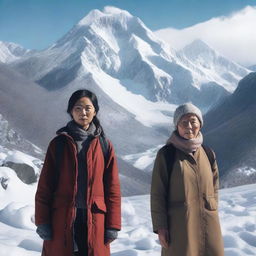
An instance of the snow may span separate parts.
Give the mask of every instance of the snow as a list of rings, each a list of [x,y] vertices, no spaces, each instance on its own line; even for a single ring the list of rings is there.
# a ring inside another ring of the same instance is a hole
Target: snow
[[[123,156],[122,159],[130,163],[135,167],[142,170],[151,170],[153,169],[148,167],[152,167],[157,151],[164,145],[160,145],[154,148],[150,149],[149,149],[144,152],[135,154],[131,154]]]
[[[251,167],[241,167],[243,168],[238,168],[237,172],[247,176],[252,176],[250,175],[256,174],[256,169],[255,169]]]
[[[109,14],[115,14],[119,15],[122,14],[127,16],[128,17],[132,17],[132,16],[129,12],[113,6],[105,6],[103,12]]]
[[[105,16],[104,15],[102,12],[96,9],[97,10],[92,10],[88,15],[79,21],[78,26],[84,26],[90,24],[93,20],[98,19],[101,17]]]
[[[22,163],[24,163],[32,167],[37,172],[35,173],[39,173],[38,163],[39,165],[41,161],[37,159],[22,152],[14,150],[15,151],[10,151],[6,158],[5,158],[4,162]],[[1,160],[1,155],[0,158]],[[37,165],[34,164],[36,163]]]
[[[220,213],[221,223],[222,227],[224,240],[225,244],[225,249],[226,255],[255,255],[256,239],[256,184],[244,186],[221,190]]]
[[[159,116],[160,125],[167,122],[168,118],[162,114],[162,109],[172,111],[172,106],[165,103],[168,102],[173,103],[172,92],[181,96],[186,89],[194,87],[200,89],[202,84],[217,83],[230,91],[234,90],[239,79],[248,72],[245,68],[241,67],[225,59],[220,59],[218,55],[204,55],[205,47],[197,46],[199,60],[194,60],[191,55],[186,56],[172,49],[143,24],[141,20],[126,11],[113,7],[108,6],[101,10],[93,10],[75,26],[63,37],[52,46],[43,51],[33,53],[12,65],[18,68],[22,66],[21,72],[34,81],[38,81],[48,75],[59,76],[60,69],[70,71],[70,77],[74,76],[74,80],[70,81],[70,86],[75,85],[75,80],[82,77],[80,84],[83,84],[90,74],[100,88],[114,101],[136,116],[136,120],[147,126],[151,127],[157,124],[155,116]],[[199,99],[198,94],[191,93],[187,98],[177,96],[177,102],[194,99],[194,95]],[[82,65],[77,73],[71,69],[80,65],[82,59]],[[222,61],[227,62],[228,69],[222,70]],[[206,56],[212,56],[215,61],[211,61],[210,66],[206,66],[210,59]],[[57,82],[57,87],[63,87]],[[213,52],[209,50],[207,54]],[[145,115],[143,112],[145,105]]]
[[[0,178],[6,178],[8,187],[5,189],[0,185],[0,248],[1,256],[39,256],[42,246],[42,241],[35,232],[34,217],[34,197],[36,189],[36,184],[30,185],[26,185],[19,180],[14,171],[6,167],[0,167]],[[220,190],[220,197],[219,212],[225,247],[225,256],[236,256],[255,255],[256,239],[256,184]],[[157,235],[152,232],[150,209],[149,200],[149,195],[141,195],[143,196],[122,197],[122,230],[119,234],[119,238],[111,244],[111,251],[113,256],[146,256],[144,255],[153,256],[160,255],[161,248],[158,241]]]
[[[176,105],[171,104],[163,102],[153,102],[146,99],[141,95],[134,94],[126,89],[120,82],[120,80],[114,78],[102,71],[97,69],[92,70],[92,67],[88,67],[87,60],[86,56],[82,56],[82,62],[86,69],[92,72],[94,80],[100,85],[104,92],[108,95],[117,103],[135,115],[136,120],[142,123],[146,126],[150,127],[156,125],[161,126],[162,124],[166,124],[170,123],[170,117],[163,114],[163,111],[170,112],[170,111],[174,112],[176,108]]]
[[[10,63],[14,61],[19,59],[22,56],[29,52],[29,50],[24,49],[24,48],[17,44],[13,43],[0,41],[0,62],[6,63]]]
[[[200,89],[202,85],[210,82],[214,82],[222,86],[227,90],[231,92],[235,89],[239,80],[249,72],[248,70],[239,65],[228,60],[221,56],[202,41],[198,40],[194,42],[183,51],[177,52],[159,39],[156,35],[145,26],[143,22],[126,11],[113,7],[107,6],[102,12],[98,10],[93,10],[83,19],[78,23],[88,27],[94,36],[93,46],[96,43],[102,50],[102,55],[105,61],[96,61],[96,65],[100,62],[105,64],[97,67],[103,69],[109,58],[113,58],[111,62],[113,66],[121,66],[130,73],[132,74],[130,78],[133,83],[140,83],[142,88],[147,89],[148,85],[155,88],[155,95],[158,100],[164,100],[168,101],[174,79],[177,83],[181,78],[177,72],[183,70],[184,73],[182,77],[183,81],[186,80],[193,86]],[[110,76],[121,78],[120,83],[124,86],[122,75],[117,68],[114,75],[111,71]],[[115,58],[109,54],[108,48],[115,51]],[[107,44],[103,48],[101,41]],[[99,56],[92,59],[103,59]],[[88,69],[86,65],[89,62],[84,62],[84,66]],[[196,56],[190,54],[196,51]],[[147,93],[141,95],[147,97]]]
[[[7,120],[3,118],[3,117],[0,113],[0,165],[1,165],[5,162],[11,161],[17,163],[25,163],[36,169],[35,165],[41,164],[36,159],[17,150],[15,151],[9,150],[8,152],[7,148],[12,144],[12,148],[17,147],[23,150],[25,148],[29,149],[30,154],[32,151],[38,155],[43,155],[43,151],[40,148],[23,138],[20,133],[11,128]]]
[[[34,207],[31,205],[26,205],[25,207],[23,203],[17,203],[11,202],[13,203],[8,204],[4,209],[0,211],[0,216],[1,222],[14,227],[21,228],[30,229],[34,230],[34,226],[33,222],[34,216]]]
[[[15,171],[10,168],[6,167],[0,167],[0,209],[4,208],[12,202],[23,203],[25,207],[30,201],[29,205],[33,205],[35,192],[36,190],[36,183],[29,185],[26,184],[21,181],[17,176],[15,172]],[[5,210],[8,211],[8,208]]]
[[[112,17],[119,21],[123,18],[124,20],[127,19],[132,18],[132,15],[128,12],[124,10],[111,6],[105,6],[102,12],[101,11],[97,9],[93,10],[85,17],[79,21],[78,25],[81,26],[87,26],[95,22],[95,20],[98,24],[102,18],[103,19],[105,17]]]
[[[31,79],[37,80],[55,69],[73,67],[81,57],[82,66],[78,73],[82,77],[91,74],[92,78],[111,99],[134,115],[137,120],[148,127],[169,125],[176,105],[167,103],[172,89],[173,78],[182,82],[179,91],[184,92],[183,81],[194,82],[193,86],[200,88],[200,84],[211,81],[222,82],[227,79],[219,76],[218,69],[220,63],[211,62],[209,67],[205,55],[193,61],[193,56],[181,56],[158,39],[139,19],[132,16],[127,12],[114,7],[107,7],[103,11],[95,10],[79,22],[77,26],[53,46],[44,51],[31,54],[32,59],[39,59],[27,69],[33,69]],[[0,256],[40,256],[42,241],[35,232],[34,219],[34,197],[36,189],[36,184],[27,185],[21,181],[13,170],[7,167],[0,167]],[[256,239],[256,185],[255,184],[220,191],[220,215],[225,245],[225,255],[234,256],[255,255]],[[112,243],[112,255],[116,256],[151,255],[160,255],[160,247],[157,237],[152,231],[148,195],[122,198],[122,221],[123,227],[118,239]],[[39,172],[40,161],[19,151],[8,150],[0,146],[0,165],[10,161],[17,163],[26,163]],[[126,155],[122,158],[130,162],[136,167],[142,169],[149,169],[160,146],[142,153]],[[0,44],[0,59],[7,61],[6,53],[11,54],[10,49]],[[230,77],[238,80],[240,76],[236,70],[231,70]],[[0,135],[5,133],[7,123],[3,120]],[[246,169],[245,174],[255,173],[254,169]],[[214,53],[213,59],[219,55]],[[155,96],[154,100],[148,98]],[[199,47],[199,53],[203,49]],[[136,87],[141,88],[136,91]]]
[[[223,86],[227,91],[232,92],[236,89],[238,81],[240,80],[250,72],[249,70],[245,68],[238,64],[228,60],[201,40],[197,39],[178,52],[184,56],[192,62],[195,66],[203,71],[201,78],[197,78],[200,84],[207,83],[207,81],[214,81]]]

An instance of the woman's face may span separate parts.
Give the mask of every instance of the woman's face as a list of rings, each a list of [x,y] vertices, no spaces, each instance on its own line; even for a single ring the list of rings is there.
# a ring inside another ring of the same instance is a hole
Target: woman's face
[[[186,139],[192,139],[196,138],[200,130],[201,126],[201,124],[198,118],[195,114],[187,114],[183,116],[182,116],[178,124],[178,132],[180,136]]]
[[[94,107],[91,101],[88,97],[82,97],[76,102],[71,112],[71,114],[75,122],[81,126],[86,130],[88,129],[91,122],[92,122],[93,118],[96,114],[95,108]]]

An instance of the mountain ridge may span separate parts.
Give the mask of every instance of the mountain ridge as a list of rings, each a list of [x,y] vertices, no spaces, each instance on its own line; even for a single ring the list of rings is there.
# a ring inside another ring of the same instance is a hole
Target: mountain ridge
[[[13,63],[11,67],[20,72],[26,76],[49,90],[55,90],[69,85],[76,77],[85,72],[92,73],[99,70],[116,79],[129,91],[135,94],[140,95],[153,102],[161,101],[165,101],[170,103],[179,104],[189,100],[200,106],[207,108],[207,98],[204,94],[209,94],[208,87],[210,91],[214,90],[216,94],[226,96],[227,85],[231,77],[236,82],[241,75],[235,74],[226,74],[227,78],[219,76],[218,72],[213,71],[209,76],[209,71],[199,65],[196,65],[183,54],[172,49],[162,41],[157,38],[154,33],[147,28],[143,22],[126,11],[111,7],[105,7],[103,11],[95,10],[91,11],[88,15],[79,21],[72,29],[54,44],[45,50],[37,52]],[[188,89],[188,93],[184,96],[183,91]],[[82,66],[82,59],[86,60]],[[246,68],[243,73],[247,73]],[[201,86],[203,89],[203,94],[201,91]],[[222,86],[225,82],[226,86]]]
[[[256,85],[256,71],[248,75],[240,81],[238,86],[234,93],[228,97],[205,115],[205,125],[203,129],[206,143],[210,145],[216,152],[218,161],[220,165],[220,172],[223,177],[224,183],[229,185],[233,185],[234,181],[231,179],[229,174],[235,175],[235,170],[250,168],[256,168],[256,134],[255,136],[256,122],[255,116],[256,110],[256,97],[255,93]],[[243,180],[244,177],[239,176],[239,181],[236,181],[236,185],[245,184]],[[254,175],[249,182],[256,182]]]

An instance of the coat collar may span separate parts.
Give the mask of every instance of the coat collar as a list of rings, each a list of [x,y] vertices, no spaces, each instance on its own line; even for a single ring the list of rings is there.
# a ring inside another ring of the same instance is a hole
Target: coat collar
[[[65,126],[57,130],[56,133],[58,135],[62,135],[60,134],[65,135],[69,135],[67,136],[71,137],[73,136],[70,136],[69,131],[68,125]],[[95,133],[90,135],[90,136],[95,137],[97,137],[101,135],[102,131],[101,127],[96,127],[96,129]]]

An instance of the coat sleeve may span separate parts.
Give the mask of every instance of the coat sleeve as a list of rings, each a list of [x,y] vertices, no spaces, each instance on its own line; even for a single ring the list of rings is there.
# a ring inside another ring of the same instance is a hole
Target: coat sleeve
[[[213,180],[214,192],[214,196],[217,203],[218,205],[218,198],[219,182],[219,174],[218,167],[216,159],[216,156],[215,159],[215,160],[212,166]],[[214,155],[215,156],[215,152]]]
[[[110,141],[109,142],[109,157],[104,174],[104,179],[105,201],[107,209],[107,210],[105,222],[105,227],[108,229],[113,229],[120,230],[121,228],[121,197],[120,184],[118,171],[117,160],[114,151],[113,147]]]
[[[150,199],[151,207],[151,213],[153,228],[153,230],[156,234],[160,228],[167,229],[168,229],[168,213],[167,209],[168,197],[168,174],[166,162],[164,156],[163,150],[161,149],[160,149],[157,154],[154,164],[153,173],[152,172],[151,193]]]
[[[45,159],[42,170],[40,176],[36,193],[35,198],[35,223],[37,226],[41,224],[47,224],[51,222],[51,205],[53,197],[54,190],[55,172],[55,168],[54,151],[53,140],[48,147]]]

